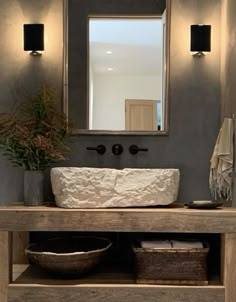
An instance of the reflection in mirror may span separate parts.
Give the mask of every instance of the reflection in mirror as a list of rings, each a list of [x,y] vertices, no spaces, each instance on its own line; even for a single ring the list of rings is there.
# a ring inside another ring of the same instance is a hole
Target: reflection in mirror
[[[168,135],[168,87],[170,12],[170,0],[122,0],[116,1],[98,0],[64,0],[64,55],[64,109],[69,119],[73,124],[75,134],[107,134],[140,135],[148,134],[155,135]]]
[[[163,60],[164,30],[165,18],[155,17],[107,18],[89,18],[89,64],[90,77],[89,100],[89,129],[100,130],[119,130],[140,131],[164,130],[164,125],[162,116],[164,109],[163,88]]]

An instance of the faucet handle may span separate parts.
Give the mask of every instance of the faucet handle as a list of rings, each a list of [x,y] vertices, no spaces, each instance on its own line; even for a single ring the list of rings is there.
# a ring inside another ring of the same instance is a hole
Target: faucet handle
[[[101,144],[96,147],[87,147],[86,149],[88,150],[97,151],[98,154],[103,155],[106,151],[106,147],[103,145]]]
[[[136,145],[131,145],[129,148],[129,152],[133,155],[137,154],[139,151],[147,152],[148,150],[148,148],[141,148]]]

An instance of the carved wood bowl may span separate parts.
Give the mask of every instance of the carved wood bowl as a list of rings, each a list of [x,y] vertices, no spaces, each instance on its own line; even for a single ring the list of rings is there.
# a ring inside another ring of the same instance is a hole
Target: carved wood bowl
[[[56,238],[50,239],[42,243],[35,243],[28,246],[25,251],[30,263],[39,267],[54,275],[56,277],[80,277],[80,276],[90,272],[101,260],[105,253],[112,244],[108,239],[97,237],[87,237]]]

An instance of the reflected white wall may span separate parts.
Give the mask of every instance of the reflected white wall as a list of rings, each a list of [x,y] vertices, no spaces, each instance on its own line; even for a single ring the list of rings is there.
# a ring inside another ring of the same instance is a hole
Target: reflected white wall
[[[102,76],[94,75],[94,102],[93,111],[93,129],[102,130],[125,130],[125,99],[138,99],[161,100],[161,85],[160,78],[156,76]]]
[[[93,109],[94,89],[94,74],[92,65],[90,62],[89,79],[89,129],[93,129]]]

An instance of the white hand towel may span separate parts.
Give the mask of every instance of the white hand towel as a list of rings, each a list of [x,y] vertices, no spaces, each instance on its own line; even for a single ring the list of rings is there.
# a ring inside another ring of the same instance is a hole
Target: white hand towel
[[[203,248],[203,243],[199,241],[185,241],[175,240],[170,241],[172,242],[172,247],[175,248]]]
[[[233,160],[233,120],[229,118],[225,118],[222,126],[219,133],[211,160],[210,171],[209,183],[212,194],[215,199],[219,196],[220,197],[227,197],[227,199],[231,199],[232,195],[232,182]]]
[[[168,249],[172,247],[171,244],[172,243],[168,240],[152,240],[148,241],[141,241],[141,247],[143,248],[160,249],[166,249],[166,248]]]

